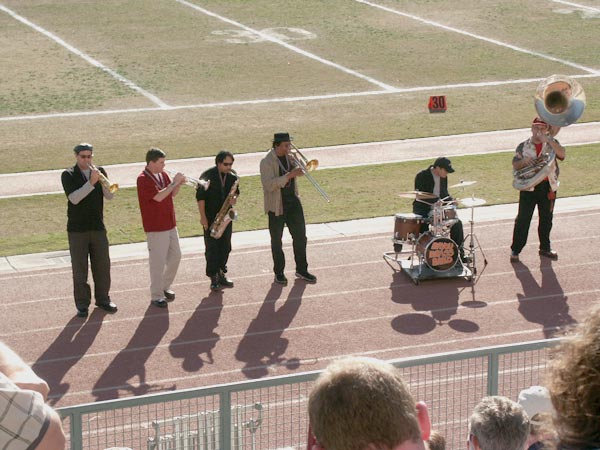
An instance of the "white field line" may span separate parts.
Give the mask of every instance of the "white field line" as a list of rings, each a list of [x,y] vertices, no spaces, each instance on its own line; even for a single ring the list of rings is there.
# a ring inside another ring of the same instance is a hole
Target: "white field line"
[[[562,0],[552,0],[553,2],[562,4],[570,6],[577,8],[594,12],[600,12],[600,8],[596,8],[588,6]]]
[[[32,22],[1,4],[0,9],[22,23],[30,27],[49,38],[92,65],[107,73],[117,80],[125,85],[129,88],[139,93],[161,108],[167,108],[170,106],[153,94],[148,92],[128,79],[111,69],[92,57],[74,47],[56,35]]]
[[[357,2],[401,16],[429,25],[476,39],[523,53],[563,64],[593,74],[600,74],[600,71],[566,60],[523,48],[494,39],[482,36],[453,27],[441,24],[441,23],[426,19],[372,2],[365,0],[354,0]]]
[[[546,78],[530,78],[528,79],[520,79],[451,84],[443,85],[421,86],[409,88],[398,88],[392,91],[373,91],[353,92],[307,96],[288,97],[264,99],[245,100],[173,106],[165,108],[138,108],[92,111],[85,111],[19,116],[0,117],[0,122],[76,117],[147,112],[183,110],[188,109],[216,108],[223,107],[280,103],[290,103],[306,101],[315,101],[342,98],[397,94],[427,91],[434,91],[508,85],[513,84],[523,84],[539,82]],[[595,78],[600,77],[600,72],[594,74],[578,75],[569,75],[573,79],[585,78]]]
[[[260,31],[247,26],[233,20],[217,14],[188,1],[184,0],[174,0],[177,2],[190,8],[234,26],[240,28],[257,35],[264,39],[276,44],[280,45],[294,52],[339,70],[345,73],[364,80],[381,88],[387,91],[392,91],[396,88],[387,84],[331,61],[318,56]]]

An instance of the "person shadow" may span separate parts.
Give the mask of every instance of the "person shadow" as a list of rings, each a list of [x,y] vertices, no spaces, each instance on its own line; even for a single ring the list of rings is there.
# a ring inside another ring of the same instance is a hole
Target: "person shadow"
[[[513,264],[513,269],[522,287],[523,293],[517,293],[519,313],[529,322],[540,324],[545,338],[552,338],[564,334],[564,330],[578,322],[570,315],[568,301],[553,269],[552,263],[544,258],[540,260],[541,284],[537,282],[529,268],[522,263]]]
[[[399,315],[392,320],[391,325],[394,330],[400,333],[410,335],[421,335],[429,333],[442,326],[448,326],[454,330],[465,333],[473,333],[479,331],[479,326],[474,322],[468,320],[453,318],[458,312],[460,291],[468,281],[456,279],[449,279],[429,280],[418,285],[414,285],[402,271],[395,271],[390,285],[391,297],[393,302],[401,304],[409,304],[415,312]]]
[[[142,319],[126,347],[119,352],[96,381],[92,391],[97,401],[119,398],[119,391],[127,391],[136,396],[143,395],[152,391],[175,390],[175,385],[169,387],[148,384],[146,378],[146,364],[149,358],[169,328],[169,314],[168,309],[159,309],[152,305],[149,305]],[[138,379],[137,383],[132,382],[134,377]]]
[[[48,398],[48,403],[53,406],[57,404],[68,391],[71,383],[62,381],[71,368],[75,366],[91,347],[101,328],[106,313],[96,307],[91,313],[87,320],[74,316],[65,326],[57,337],[32,365],[34,372],[48,383],[50,390]]]
[[[306,283],[296,279],[283,305],[276,309],[275,304],[281,297],[283,286],[274,282],[266,295],[262,305],[257,315],[251,322],[239,344],[235,354],[236,359],[245,363],[242,371],[247,378],[256,379],[269,375],[269,366],[278,365],[283,365],[291,370],[297,369],[300,365],[298,357],[288,358],[284,357],[289,343],[288,339],[282,337],[283,332],[289,327],[300,307],[303,294],[306,288]]]
[[[169,352],[173,357],[182,359],[182,368],[188,372],[195,372],[201,369],[206,364],[213,364],[214,361],[212,352],[221,336],[213,331],[217,328],[223,307],[223,292],[214,292],[203,298],[192,315],[188,320],[179,335],[173,339],[169,346]],[[206,358],[201,357],[205,354]]]

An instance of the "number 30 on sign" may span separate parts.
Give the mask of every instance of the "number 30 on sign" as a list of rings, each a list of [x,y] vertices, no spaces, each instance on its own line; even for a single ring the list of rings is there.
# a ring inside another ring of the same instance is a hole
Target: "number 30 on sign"
[[[443,95],[439,96],[430,96],[428,106],[430,113],[435,113],[446,112],[447,109],[446,96]]]

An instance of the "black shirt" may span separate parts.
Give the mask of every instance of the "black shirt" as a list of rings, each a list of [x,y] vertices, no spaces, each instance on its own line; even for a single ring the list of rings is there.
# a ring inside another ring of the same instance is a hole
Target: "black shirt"
[[[210,226],[214,220],[238,177],[233,171],[228,174],[220,174],[217,167],[215,166],[202,173],[200,179],[210,181],[210,185],[207,192],[201,185],[196,192],[196,201],[205,200],[205,212]],[[236,191],[239,196],[239,187]]]
[[[296,197],[295,192],[295,178],[291,178],[285,186],[281,189],[282,199],[283,203],[289,203],[290,201],[294,201]],[[286,156],[278,156],[279,162],[279,175],[282,176],[290,172],[294,167],[290,165],[290,164]]]

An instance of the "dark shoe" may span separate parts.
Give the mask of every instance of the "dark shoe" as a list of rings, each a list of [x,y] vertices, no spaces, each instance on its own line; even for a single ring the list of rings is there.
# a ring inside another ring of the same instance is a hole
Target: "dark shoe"
[[[295,273],[296,277],[300,278],[308,282],[309,283],[313,283],[313,284],[317,282],[317,278],[313,275],[306,271],[302,272],[297,272]]]
[[[219,283],[219,279],[218,276],[211,276],[211,282],[210,289],[213,291],[219,291],[221,287]]]
[[[218,279],[218,284],[222,287],[230,288],[234,287],[234,282],[226,277],[223,271],[220,271],[217,277]]]
[[[160,308],[165,308],[169,305],[168,304],[165,298],[161,298],[159,299],[151,300],[151,304]]]
[[[164,293],[166,300],[171,301],[175,300],[175,292],[171,290],[165,290]]]
[[[539,253],[540,256],[543,256],[548,258],[552,260],[557,260],[558,258],[558,253],[552,250],[540,250]]]
[[[283,273],[279,274],[275,274],[275,283],[277,283],[285,286],[286,285],[288,284],[288,280],[286,277]]]
[[[520,261],[518,253],[512,252],[510,258],[510,262],[513,263],[518,263]]]
[[[86,308],[77,308],[77,317],[86,318],[88,315],[88,309]]]
[[[116,313],[118,310],[117,305],[112,302],[109,303],[97,304],[96,303],[96,307],[100,308],[109,313]]]

